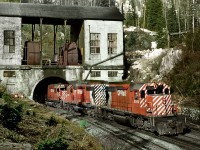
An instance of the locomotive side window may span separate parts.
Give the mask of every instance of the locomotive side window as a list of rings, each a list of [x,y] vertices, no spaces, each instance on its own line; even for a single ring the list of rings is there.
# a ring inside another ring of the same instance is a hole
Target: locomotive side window
[[[169,89],[167,87],[164,91],[165,94],[169,94]]]
[[[66,89],[64,88],[60,88],[61,91],[64,91]]]
[[[143,89],[140,94],[141,96],[141,98],[145,98],[145,91]]]
[[[70,91],[70,93],[73,93],[73,90],[71,86]]]
[[[135,91],[135,95],[134,99],[137,100],[138,100],[138,93],[139,92]]]
[[[60,86],[60,90],[62,91],[66,90],[66,86],[63,84],[61,85]]]

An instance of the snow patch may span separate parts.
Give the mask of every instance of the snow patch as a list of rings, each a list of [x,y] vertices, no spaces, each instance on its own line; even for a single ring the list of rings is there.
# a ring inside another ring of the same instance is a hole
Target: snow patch
[[[163,76],[171,71],[175,65],[181,58],[182,51],[181,50],[167,49],[153,49],[155,50],[150,50],[140,51],[138,50],[134,52],[134,55],[141,55],[141,58],[135,61],[132,65],[130,71],[130,79],[134,81],[139,82],[154,80],[162,80]]]

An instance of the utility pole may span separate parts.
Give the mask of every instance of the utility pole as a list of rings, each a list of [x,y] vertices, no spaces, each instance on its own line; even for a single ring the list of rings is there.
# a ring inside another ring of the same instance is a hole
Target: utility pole
[[[166,31],[168,44],[168,50],[170,47],[170,37],[168,27],[167,14],[167,7],[166,3],[163,3],[164,12],[165,20]]]
[[[195,1],[196,0],[193,0],[192,5],[192,26],[193,32],[194,34],[194,30],[195,20],[194,22],[195,16],[195,3],[194,5]]]

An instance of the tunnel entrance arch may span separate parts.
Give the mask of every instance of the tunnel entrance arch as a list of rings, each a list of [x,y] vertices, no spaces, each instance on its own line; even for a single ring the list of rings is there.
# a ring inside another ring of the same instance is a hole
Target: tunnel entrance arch
[[[39,82],[36,86],[33,93],[33,100],[34,100],[40,103],[44,104],[45,102],[46,97],[47,93],[47,88],[49,84],[55,84],[60,83],[67,84],[68,82],[62,78],[58,77],[48,77],[44,79]]]

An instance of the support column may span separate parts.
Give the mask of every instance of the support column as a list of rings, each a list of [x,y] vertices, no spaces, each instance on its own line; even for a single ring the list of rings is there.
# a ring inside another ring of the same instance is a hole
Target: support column
[[[43,18],[40,18],[40,50],[41,56],[40,61],[40,65],[42,65],[42,57],[43,59],[42,54],[42,24]]]
[[[35,24],[32,24],[32,41],[34,41],[35,35]]]
[[[54,56],[56,52],[56,38],[57,30],[58,26],[56,25],[54,25]]]
[[[64,42],[66,42],[66,28],[67,20],[64,20],[64,35],[65,33],[64,38]]]

